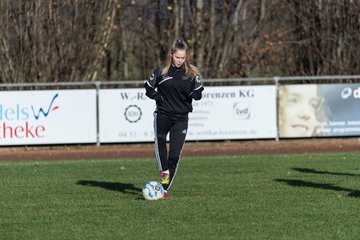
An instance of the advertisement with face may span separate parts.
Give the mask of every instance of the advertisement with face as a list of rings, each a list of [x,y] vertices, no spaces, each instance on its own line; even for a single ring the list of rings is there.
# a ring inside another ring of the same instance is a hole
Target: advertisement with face
[[[279,87],[278,115],[279,137],[309,137],[314,135],[316,129],[319,125],[320,121],[322,121],[319,109],[321,109],[321,98],[318,93],[318,85],[314,84],[302,84],[300,85],[283,85]]]
[[[355,136],[360,134],[360,112],[358,111],[360,104],[360,84],[296,84],[292,85],[283,85],[279,87],[278,112],[278,120],[279,138],[319,137],[344,136]]]

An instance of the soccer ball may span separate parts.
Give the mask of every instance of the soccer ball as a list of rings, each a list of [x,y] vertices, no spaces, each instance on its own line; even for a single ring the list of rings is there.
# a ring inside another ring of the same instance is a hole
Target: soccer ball
[[[146,200],[157,200],[163,198],[164,193],[164,189],[162,185],[159,182],[155,181],[151,181],[145,184],[147,185],[144,186],[142,191],[143,195]]]

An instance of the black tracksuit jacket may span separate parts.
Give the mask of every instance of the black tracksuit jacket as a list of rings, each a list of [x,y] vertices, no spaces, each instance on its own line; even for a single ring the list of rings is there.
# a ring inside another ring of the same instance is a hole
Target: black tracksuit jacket
[[[185,71],[184,67],[178,68],[171,66],[167,75],[162,77],[161,73],[164,65],[160,65],[153,73],[150,78],[146,81],[144,85],[146,90],[146,96],[152,99],[156,100],[157,107],[156,112],[166,114],[170,116],[179,117],[187,116],[189,112],[192,112],[192,100],[201,100],[201,93],[204,89],[201,81],[199,76],[193,77],[185,77]]]

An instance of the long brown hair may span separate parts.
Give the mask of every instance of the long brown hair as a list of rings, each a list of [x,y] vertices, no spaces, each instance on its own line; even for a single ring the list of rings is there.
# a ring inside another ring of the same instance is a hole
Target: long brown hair
[[[200,75],[200,73],[197,67],[189,63],[188,58],[189,60],[189,50],[188,46],[184,40],[179,39],[174,41],[168,53],[165,67],[163,68],[162,73],[163,76],[167,75],[170,68],[172,64],[172,55],[178,50],[185,50],[186,52],[186,58],[184,63],[185,71],[185,76],[189,77],[190,76],[194,77]]]

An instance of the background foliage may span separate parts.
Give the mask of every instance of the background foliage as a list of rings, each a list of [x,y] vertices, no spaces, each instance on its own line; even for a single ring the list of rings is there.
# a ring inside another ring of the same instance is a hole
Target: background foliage
[[[130,80],[139,80],[146,79],[155,66],[165,60],[167,51],[172,41],[177,38],[184,38],[192,49],[192,61],[200,68],[204,78],[249,77],[283,75],[328,75],[355,74],[359,72],[359,61],[360,53],[358,32],[360,28],[360,2],[351,0],[315,0],[311,1],[291,0],[228,0],[224,1],[210,0],[155,0],[101,0],[33,0],[29,1],[17,0],[2,0],[0,4],[0,83],[89,81]]]

